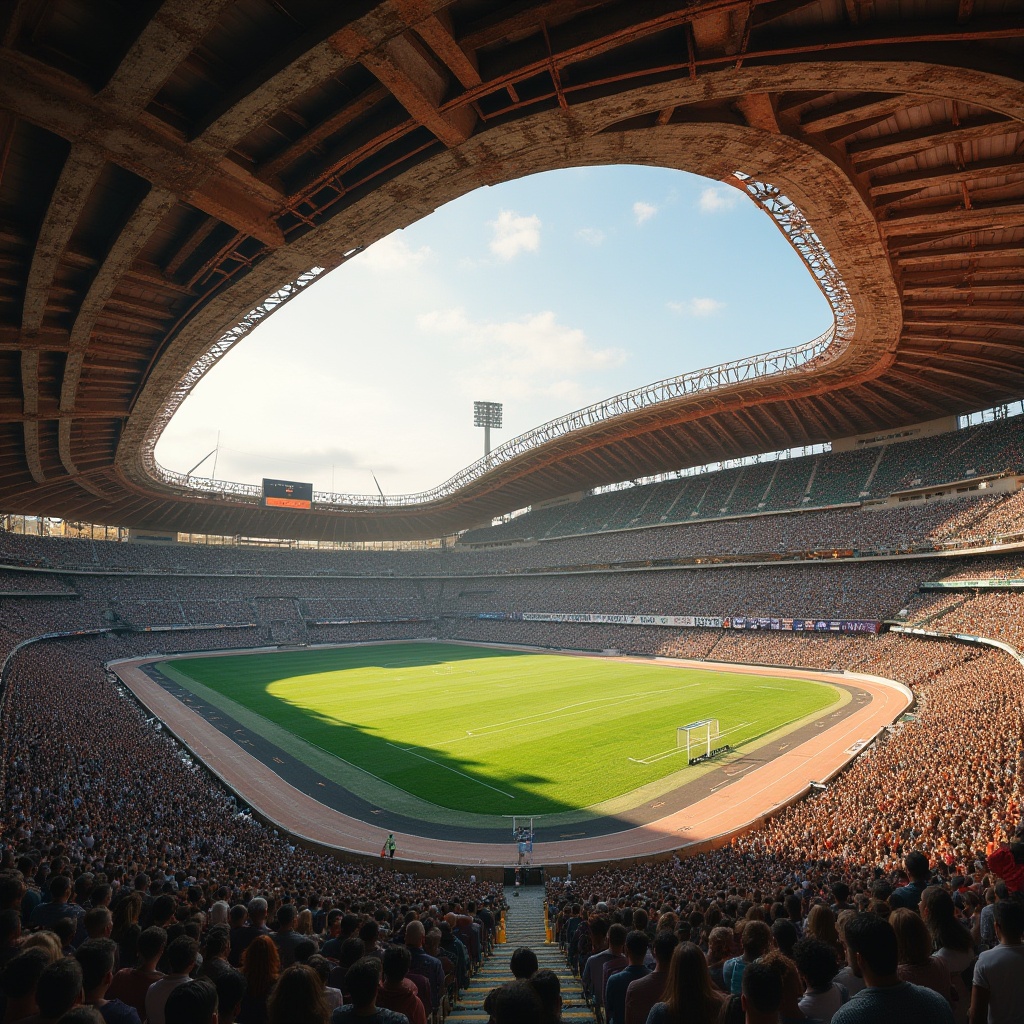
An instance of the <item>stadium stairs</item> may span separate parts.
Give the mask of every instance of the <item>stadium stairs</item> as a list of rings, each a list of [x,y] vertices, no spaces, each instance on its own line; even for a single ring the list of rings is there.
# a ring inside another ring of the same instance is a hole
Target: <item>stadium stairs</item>
[[[553,970],[559,977],[563,1002],[562,1020],[568,1024],[594,1021],[593,1011],[585,1004],[579,983],[572,975],[556,944],[546,945],[544,918],[544,886],[521,887],[519,898],[513,897],[511,887],[505,887],[510,909],[506,917],[506,944],[497,947],[473,978],[471,987],[464,992],[457,1009],[447,1018],[455,1024],[486,1024],[489,1015],[483,1010],[483,1002],[492,989],[513,979],[508,962],[517,947],[528,946],[536,953],[540,968]]]

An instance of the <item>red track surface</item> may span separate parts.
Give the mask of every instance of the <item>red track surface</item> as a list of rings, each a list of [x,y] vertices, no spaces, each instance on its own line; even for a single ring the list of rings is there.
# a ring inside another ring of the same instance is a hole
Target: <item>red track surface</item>
[[[827,681],[853,682],[871,695],[872,700],[836,725],[752,771],[742,774],[713,794],[665,818],[610,835],[536,844],[533,856],[534,864],[575,864],[662,854],[729,836],[805,793],[810,782],[828,779],[856,755],[849,753],[855,743],[872,739],[881,728],[893,722],[912,701],[907,689],[869,677],[677,660],[679,666]],[[131,691],[218,776],[256,810],[288,832],[313,842],[358,854],[377,856],[387,832],[379,826],[344,815],[294,788],[153,681],[140,668],[165,657],[152,657],[121,662],[111,667]],[[507,865],[515,862],[515,845],[452,842],[396,832],[397,845],[403,861],[460,865]]]

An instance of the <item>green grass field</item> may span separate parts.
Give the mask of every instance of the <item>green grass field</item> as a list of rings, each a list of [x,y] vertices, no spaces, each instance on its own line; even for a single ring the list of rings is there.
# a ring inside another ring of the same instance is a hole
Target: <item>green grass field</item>
[[[190,679],[328,752],[421,799],[452,809],[488,814],[548,814],[610,800],[685,769],[685,752],[676,748],[676,727],[704,718],[719,718],[723,742],[736,747],[829,707],[841,699],[838,689],[816,682],[590,658],[424,643],[189,659],[173,662],[166,671],[187,685]]]

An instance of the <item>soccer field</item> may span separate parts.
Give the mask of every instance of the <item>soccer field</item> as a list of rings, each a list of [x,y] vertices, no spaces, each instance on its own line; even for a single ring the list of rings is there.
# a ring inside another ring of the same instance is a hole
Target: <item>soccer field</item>
[[[841,691],[825,683],[645,663],[431,643],[412,643],[264,654],[181,659],[157,668],[188,687],[189,680],[413,796],[447,808],[487,814],[548,814],[607,801],[680,772],[685,782],[686,752],[676,747],[676,727],[705,718],[719,718],[722,742],[737,748],[838,703]]]

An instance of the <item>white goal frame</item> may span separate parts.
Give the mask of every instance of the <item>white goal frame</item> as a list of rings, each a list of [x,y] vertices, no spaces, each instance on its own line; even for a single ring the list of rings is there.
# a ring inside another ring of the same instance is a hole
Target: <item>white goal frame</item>
[[[712,742],[720,737],[719,722],[718,718],[709,718],[677,727],[677,748],[682,748],[685,744],[687,761],[691,761],[691,751],[695,738],[704,748],[703,755],[710,757],[712,750]]]

